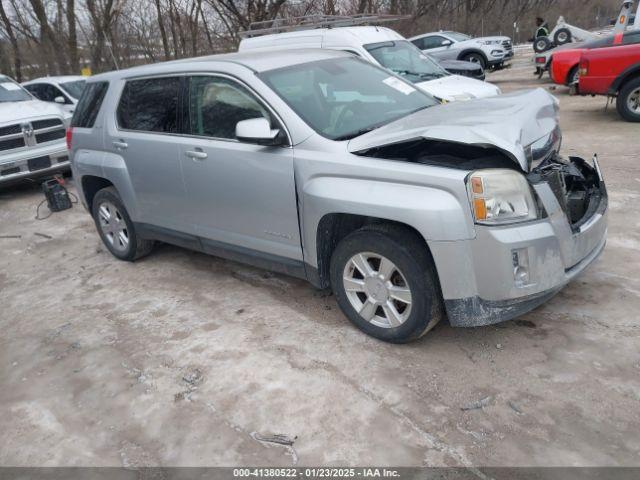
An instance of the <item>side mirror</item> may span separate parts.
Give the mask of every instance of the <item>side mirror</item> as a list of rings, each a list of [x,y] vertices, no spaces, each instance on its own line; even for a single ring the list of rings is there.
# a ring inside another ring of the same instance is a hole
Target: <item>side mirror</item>
[[[441,45],[447,47],[451,46],[453,42],[450,40],[446,39],[441,42]]]
[[[66,103],[65,98],[61,96],[58,96],[54,98],[54,102],[60,104],[64,104]]]
[[[262,117],[260,118],[256,118],[244,120],[237,123],[235,132],[237,140],[244,142],[270,146],[280,145],[282,143],[279,139],[280,129],[271,129],[269,121]]]

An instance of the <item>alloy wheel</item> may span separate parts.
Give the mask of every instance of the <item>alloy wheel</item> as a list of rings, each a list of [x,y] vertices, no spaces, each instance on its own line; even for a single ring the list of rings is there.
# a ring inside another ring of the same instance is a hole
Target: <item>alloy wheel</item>
[[[114,249],[118,251],[123,252],[127,250],[129,246],[129,232],[125,221],[121,213],[113,203],[106,201],[99,205],[98,214],[100,226],[105,238]]]
[[[640,114],[640,87],[631,92],[627,98],[627,105],[630,111],[634,112],[636,114]]]
[[[403,324],[410,317],[412,302],[412,295],[410,287],[403,274],[396,265],[384,256],[369,252],[361,252],[351,257],[343,270],[343,286],[347,297],[351,305],[362,318],[374,325],[384,328],[394,328]]]

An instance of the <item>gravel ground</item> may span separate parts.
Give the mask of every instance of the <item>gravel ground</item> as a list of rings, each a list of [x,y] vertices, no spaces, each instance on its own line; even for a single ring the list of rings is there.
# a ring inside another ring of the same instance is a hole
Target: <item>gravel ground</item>
[[[41,221],[34,220],[35,208],[42,196],[36,187],[16,187],[0,192],[0,465],[27,466],[91,465],[130,466],[157,465],[402,465],[461,466],[640,465],[640,450],[640,260],[640,125],[622,122],[613,108],[604,109],[605,99],[570,97],[563,86],[552,91],[561,101],[565,153],[586,156],[598,151],[610,194],[609,244],[599,260],[547,304],[515,321],[478,329],[454,329],[443,323],[419,342],[402,346],[383,344],[355,330],[340,313],[333,297],[317,291],[304,282],[170,246],[160,245],[152,255],[134,264],[117,261],[103,248],[88,214],[79,206]],[[505,91],[538,86],[552,88],[548,80],[536,80],[529,57],[516,59],[513,68],[488,76]]]

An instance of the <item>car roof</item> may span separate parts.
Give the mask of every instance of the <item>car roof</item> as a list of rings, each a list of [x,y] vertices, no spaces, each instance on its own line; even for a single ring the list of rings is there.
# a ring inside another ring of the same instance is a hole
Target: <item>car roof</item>
[[[243,39],[241,43],[241,50],[263,47],[274,47],[281,44],[292,43],[302,38],[309,39],[315,38],[324,43],[340,44],[340,46],[359,46],[371,43],[393,40],[404,40],[404,37],[395,31],[386,27],[370,26],[353,26],[349,27],[317,28],[277,33],[247,38]],[[285,42],[290,39],[292,42]]]
[[[141,76],[178,72],[193,69],[200,69],[207,64],[211,64],[212,68],[218,68],[221,63],[241,65],[255,72],[262,72],[310,62],[334,58],[349,58],[353,56],[349,53],[315,48],[317,49],[300,49],[261,51],[250,51],[213,55],[169,61],[145,65],[122,70],[113,71],[100,74],[91,77],[91,81],[104,81]]]
[[[72,81],[84,80],[88,78],[83,76],[77,75],[64,75],[62,76],[51,76],[41,77],[27,81],[28,82],[23,82],[23,86],[24,85],[35,83],[43,83],[47,82],[58,83],[62,83]]]

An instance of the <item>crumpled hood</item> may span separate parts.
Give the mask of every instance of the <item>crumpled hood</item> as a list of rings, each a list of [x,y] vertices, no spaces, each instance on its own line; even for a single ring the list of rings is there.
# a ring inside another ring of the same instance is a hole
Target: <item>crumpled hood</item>
[[[25,101],[15,102],[0,102],[0,124],[10,124],[17,123],[39,117],[52,116],[56,116],[62,119],[66,119],[69,115],[63,112],[62,109],[55,104],[34,99]]]
[[[431,107],[419,111],[349,141],[348,150],[354,154],[368,149],[421,138],[446,141],[485,147],[493,146],[506,153],[526,172],[529,168],[525,147],[553,131],[558,126],[558,101],[545,90],[538,88],[488,98]]]
[[[459,75],[449,75],[439,78],[424,82],[416,83],[415,85],[430,94],[444,100],[451,102],[463,100],[470,100],[474,98],[484,98],[494,96],[501,93],[498,87],[490,83]]]

